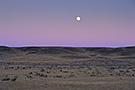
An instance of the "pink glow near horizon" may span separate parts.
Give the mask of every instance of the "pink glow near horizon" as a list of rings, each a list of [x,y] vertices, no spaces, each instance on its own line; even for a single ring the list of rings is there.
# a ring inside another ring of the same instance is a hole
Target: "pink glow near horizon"
[[[60,45],[69,46],[114,46],[112,47],[118,46],[135,45],[135,34],[134,36],[135,30],[135,24],[134,26],[135,20],[134,16],[135,14],[135,10],[132,8],[135,6],[126,7],[126,2],[128,6],[132,3],[127,3],[128,1],[125,0],[120,2],[125,2],[125,4],[120,4],[122,5],[118,7],[118,12],[116,7],[116,13],[114,7],[109,7],[109,6],[105,7],[105,9],[103,6],[102,9],[103,13],[101,13],[100,7],[90,6],[97,9],[93,10],[88,6],[82,8],[86,8],[79,11],[81,12],[75,12],[74,9],[68,10],[66,6],[65,9],[59,8],[61,9],[56,9],[59,13],[54,12],[55,7],[53,7],[50,10],[46,8],[42,12],[38,10],[42,10],[40,9],[44,7],[37,8],[36,7],[37,11],[35,11],[35,6],[27,6],[27,8],[25,8],[23,4],[19,7],[20,9],[19,10],[15,10],[15,8],[9,8],[4,6],[0,6],[9,9],[5,9],[6,13],[1,7],[0,12],[3,12],[0,16],[1,21],[0,22],[0,45],[17,46],[37,45],[42,46],[46,45],[55,46],[55,45],[62,46]],[[76,22],[75,18],[78,14],[82,16],[82,21],[80,22]],[[106,9],[108,7],[113,10],[111,11],[106,11]],[[95,5],[97,2],[92,1]],[[124,9],[121,8],[125,8],[125,11],[120,11]],[[38,2],[39,4],[44,2],[40,1],[42,2]],[[48,4],[50,4],[51,6],[51,4],[48,0]],[[16,2],[20,5],[22,3]],[[6,4],[3,0],[2,2]],[[101,4],[101,5],[105,3],[105,2]],[[33,12],[31,9],[33,8]],[[75,6],[71,6],[74,7],[75,9]],[[24,1],[27,2],[29,1]]]

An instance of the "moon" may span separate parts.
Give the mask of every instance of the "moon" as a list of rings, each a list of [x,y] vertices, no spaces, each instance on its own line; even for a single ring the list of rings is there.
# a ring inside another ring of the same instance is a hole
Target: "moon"
[[[80,16],[77,16],[76,19],[78,22],[82,19],[81,18]]]

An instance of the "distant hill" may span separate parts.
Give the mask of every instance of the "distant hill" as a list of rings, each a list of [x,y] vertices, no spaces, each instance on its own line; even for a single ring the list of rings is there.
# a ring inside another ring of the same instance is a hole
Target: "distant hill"
[[[15,53],[22,52],[26,52],[30,54],[60,54],[64,53],[68,54],[79,53],[94,53],[106,55],[114,54],[121,55],[125,55],[123,56],[127,55],[130,55],[135,54],[135,46],[129,47],[122,47],[116,48],[100,47],[12,47],[0,46],[0,53]]]

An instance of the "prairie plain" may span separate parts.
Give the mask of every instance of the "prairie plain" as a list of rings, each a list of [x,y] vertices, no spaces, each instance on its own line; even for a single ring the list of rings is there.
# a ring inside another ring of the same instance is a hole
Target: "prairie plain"
[[[0,46],[0,90],[135,90],[135,47],[125,47],[116,48],[94,47],[12,47]]]

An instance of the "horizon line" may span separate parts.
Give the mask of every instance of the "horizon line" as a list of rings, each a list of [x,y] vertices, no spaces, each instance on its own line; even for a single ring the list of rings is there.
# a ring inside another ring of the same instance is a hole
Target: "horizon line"
[[[68,45],[24,45],[20,46],[22,45],[18,46],[20,45],[16,46],[4,45],[0,45],[1,48],[1,46],[10,47],[19,47],[17,48],[22,47],[75,47],[73,48],[77,47],[80,48],[78,47],[82,48],[85,47],[83,48],[87,47],[92,48],[93,47],[97,48],[99,47],[102,48],[100,47],[105,48],[116,48],[129,47],[135,47],[135,45],[130,45],[116,46],[82,46]]]

